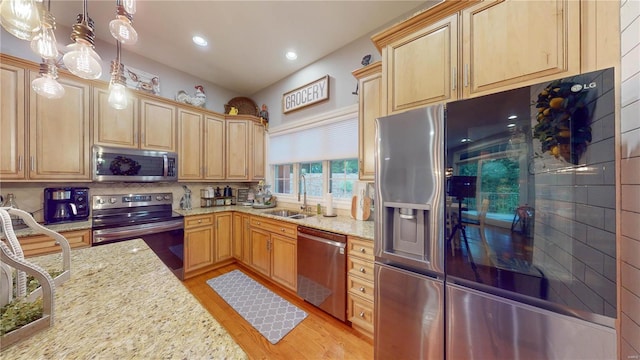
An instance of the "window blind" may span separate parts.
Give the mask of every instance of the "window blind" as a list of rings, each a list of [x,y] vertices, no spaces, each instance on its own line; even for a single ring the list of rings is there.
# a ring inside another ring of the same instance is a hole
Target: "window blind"
[[[276,135],[270,135],[269,144],[269,165],[292,163],[340,159],[358,158],[358,117],[335,122]]]

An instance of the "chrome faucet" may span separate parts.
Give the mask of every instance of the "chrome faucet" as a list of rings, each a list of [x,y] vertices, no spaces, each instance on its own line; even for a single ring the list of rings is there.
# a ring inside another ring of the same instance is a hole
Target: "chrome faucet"
[[[304,194],[303,200],[303,204],[301,207],[302,210],[306,212],[307,210],[307,199],[306,182],[306,178],[304,173],[301,173],[300,175],[303,183],[304,191],[303,196]],[[298,201],[300,201],[301,193],[300,189],[299,187],[298,196]]]

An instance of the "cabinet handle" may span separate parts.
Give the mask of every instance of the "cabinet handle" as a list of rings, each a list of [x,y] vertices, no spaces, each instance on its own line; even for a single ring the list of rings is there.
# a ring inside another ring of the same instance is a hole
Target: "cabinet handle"
[[[457,84],[457,74],[456,67],[453,67],[452,70],[452,91],[456,90]]]
[[[18,160],[18,171],[22,171],[23,167],[23,156],[21,155],[19,155]]]
[[[469,83],[469,64],[465,64],[464,71],[464,87],[468,87]]]
[[[35,171],[35,160],[34,156],[30,156],[30,169],[31,171]]]
[[[364,267],[361,267],[359,271],[362,273],[365,273],[366,272]]]
[[[200,219],[199,218],[198,223],[202,223],[202,219]]]
[[[283,228],[280,229],[282,230],[280,231],[285,232],[285,229]]]
[[[362,319],[363,318],[365,317],[365,313],[364,312],[360,312],[359,315]]]
[[[361,253],[365,253],[366,251],[366,249],[364,248],[362,248],[360,249]]]
[[[363,293],[365,292],[365,288],[364,287],[360,287],[359,290],[360,291]]]
[[[261,222],[256,222],[257,225],[261,225]]]

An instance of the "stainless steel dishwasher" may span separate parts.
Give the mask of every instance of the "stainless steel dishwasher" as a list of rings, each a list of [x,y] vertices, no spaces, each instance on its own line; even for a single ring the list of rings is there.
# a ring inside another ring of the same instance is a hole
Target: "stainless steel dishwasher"
[[[297,229],[298,233],[297,242],[297,294],[310,303],[316,306],[342,321],[346,321],[346,236],[316,229],[299,226]]]

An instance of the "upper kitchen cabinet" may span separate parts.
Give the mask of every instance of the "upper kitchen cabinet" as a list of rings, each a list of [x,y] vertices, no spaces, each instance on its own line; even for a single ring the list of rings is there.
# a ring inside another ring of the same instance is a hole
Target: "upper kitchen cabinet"
[[[224,180],[224,155],[225,133],[225,121],[223,116],[178,108],[178,131],[179,177],[180,181],[199,180]]]
[[[209,180],[221,180],[225,179],[225,118],[221,115],[206,114],[204,122],[204,137],[205,141],[204,146],[205,151],[204,158],[204,179]]]
[[[359,132],[358,136],[359,140],[359,180],[373,180],[375,176],[374,155],[375,131],[375,119],[382,115],[382,100],[381,96],[382,90],[382,66],[381,62],[377,62],[352,72],[353,76],[358,80],[359,98]]]
[[[229,116],[226,120],[226,180],[258,180],[264,178],[264,166],[265,162],[264,157],[264,126],[256,122],[255,116],[241,115],[236,116]]]
[[[458,51],[458,15],[454,14],[392,42],[382,50],[385,76],[383,81],[386,92],[386,112],[390,114],[425,105],[431,103],[457,99],[457,73]]]
[[[117,110],[110,106],[108,102],[109,90],[107,86],[97,86],[93,88],[94,144],[98,145],[124,147],[129,148],[139,148],[139,128],[138,105],[138,99],[129,91],[128,105],[125,109]]]
[[[529,1],[506,0],[504,1],[486,1],[475,5],[462,11],[462,28],[463,98],[473,97],[569,75],[580,73],[580,2],[568,0],[551,0]]]
[[[87,181],[91,180],[90,163],[90,118],[89,114],[90,90],[89,84],[78,80],[74,77],[59,76],[58,81],[65,89],[65,95],[59,99],[47,99],[30,90],[29,95],[29,151],[28,178],[32,180],[70,180]],[[30,82],[39,76],[38,71],[29,71]]]
[[[0,64],[0,94],[2,94],[2,105],[0,108],[0,180],[6,180],[25,179],[25,92],[25,72],[24,68],[8,63],[3,60]]]
[[[175,152],[177,147],[176,144],[176,107],[170,103],[160,101],[140,95],[140,148],[145,149]]]

